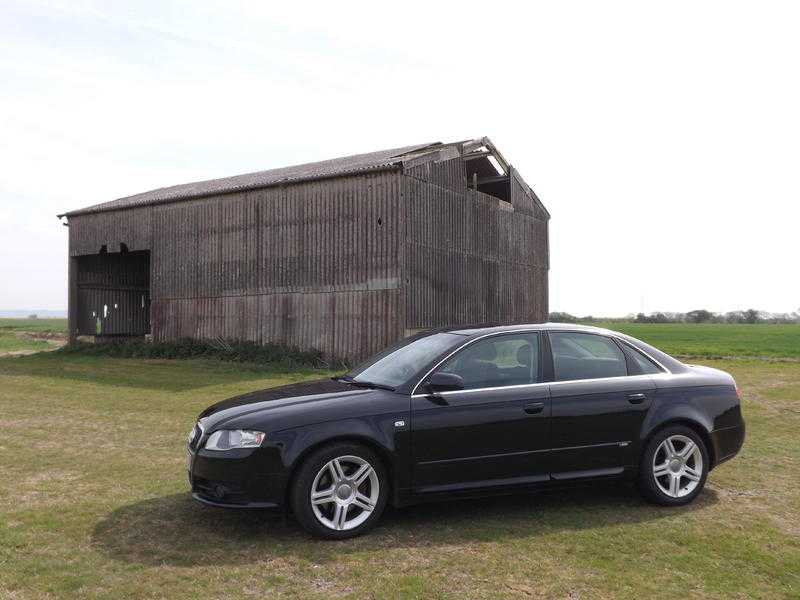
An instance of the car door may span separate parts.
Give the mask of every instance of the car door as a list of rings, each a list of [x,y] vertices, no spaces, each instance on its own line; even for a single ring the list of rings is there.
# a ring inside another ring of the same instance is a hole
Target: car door
[[[413,480],[416,492],[434,492],[490,486],[532,483],[548,479],[547,453],[549,446],[549,425],[550,405],[548,385],[541,382],[541,342],[539,333],[530,331],[495,335],[472,342],[447,359],[428,376],[438,372],[457,374],[464,379],[464,389],[442,392],[435,395],[425,393],[425,379],[420,384],[412,398]]]
[[[553,374],[550,389],[552,404],[552,478],[558,480],[618,474],[636,462],[635,450],[643,421],[653,400],[656,385],[629,356],[623,345],[608,336],[586,332],[552,331],[548,333],[549,353],[552,360]]]

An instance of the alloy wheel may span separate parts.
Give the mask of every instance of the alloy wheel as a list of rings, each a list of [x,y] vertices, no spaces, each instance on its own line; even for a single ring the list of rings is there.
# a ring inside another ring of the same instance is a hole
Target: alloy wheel
[[[377,473],[369,462],[358,456],[348,455],[334,458],[325,464],[317,473],[311,487],[310,500],[313,512],[318,521],[329,529],[338,530],[349,530],[357,527],[366,521],[375,509],[380,493],[380,486]]]
[[[656,483],[661,492],[672,498],[679,498],[692,494],[702,478],[704,465],[701,450],[693,440],[684,435],[676,434],[668,437],[661,442],[653,456],[652,471]]]

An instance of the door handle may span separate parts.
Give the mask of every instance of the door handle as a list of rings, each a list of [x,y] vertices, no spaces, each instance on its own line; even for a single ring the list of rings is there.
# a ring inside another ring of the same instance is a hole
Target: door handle
[[[525,405],[524,410],[528,414],[538,414],[542,412],[544,408],[544,403],[538,402]]]
[[[643,393],[634,393],[626,395],[628,400],[631,404],[639,404],[643,403],[646,399],[646,395]]]

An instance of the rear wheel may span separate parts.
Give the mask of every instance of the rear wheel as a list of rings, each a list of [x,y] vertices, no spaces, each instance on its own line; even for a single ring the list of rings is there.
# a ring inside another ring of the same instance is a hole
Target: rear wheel
[[[706,447],[701,437],[693,430],[685,426],[677,425],[667,427],[654,435],[649,442],[642,456],[639,473],[639,488],[645,498],[650,501],[662,505],[671,506],[688,504],[699,494],[705,483],[710,464]]]
[[[388,483],[384,468],[379,457],[370,449],[359,444],[337,443],[323,447],[307,458],[299,468],[292,492],[292,505],[295,516],[304,528],[315,536],[332,539],[341,539],[357,536],[371,528],[379,518],[385,506],[388,493]]]

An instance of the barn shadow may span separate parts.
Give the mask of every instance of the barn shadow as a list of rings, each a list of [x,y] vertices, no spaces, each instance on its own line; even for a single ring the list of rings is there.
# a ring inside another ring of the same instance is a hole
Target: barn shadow
[[[94,546],[115,560],[135,564],[188,566],[203,565],[248,564],[280,557],[295,556],[321,564],[340,559],[342,553],[378,550],[385,548],[426,548],[470,542],[485,542],[551,534],[560,531],[609,528],[618,525],[655,521],[681,512],[701,510],[719,502],[716,492],[707,488],[690,506],[677,508],[656,507],[645,503],[627,485],[611,484],[557,491],[420,505],[402,509],[388,508],[376,529],[364,536],[340,542],[320,543],[306,535],[293,520],[265,511],[232,511],[201,506],[191,500],[188,494],[177,494],[145,500],[116,509],[96,524],[92,537]]]

